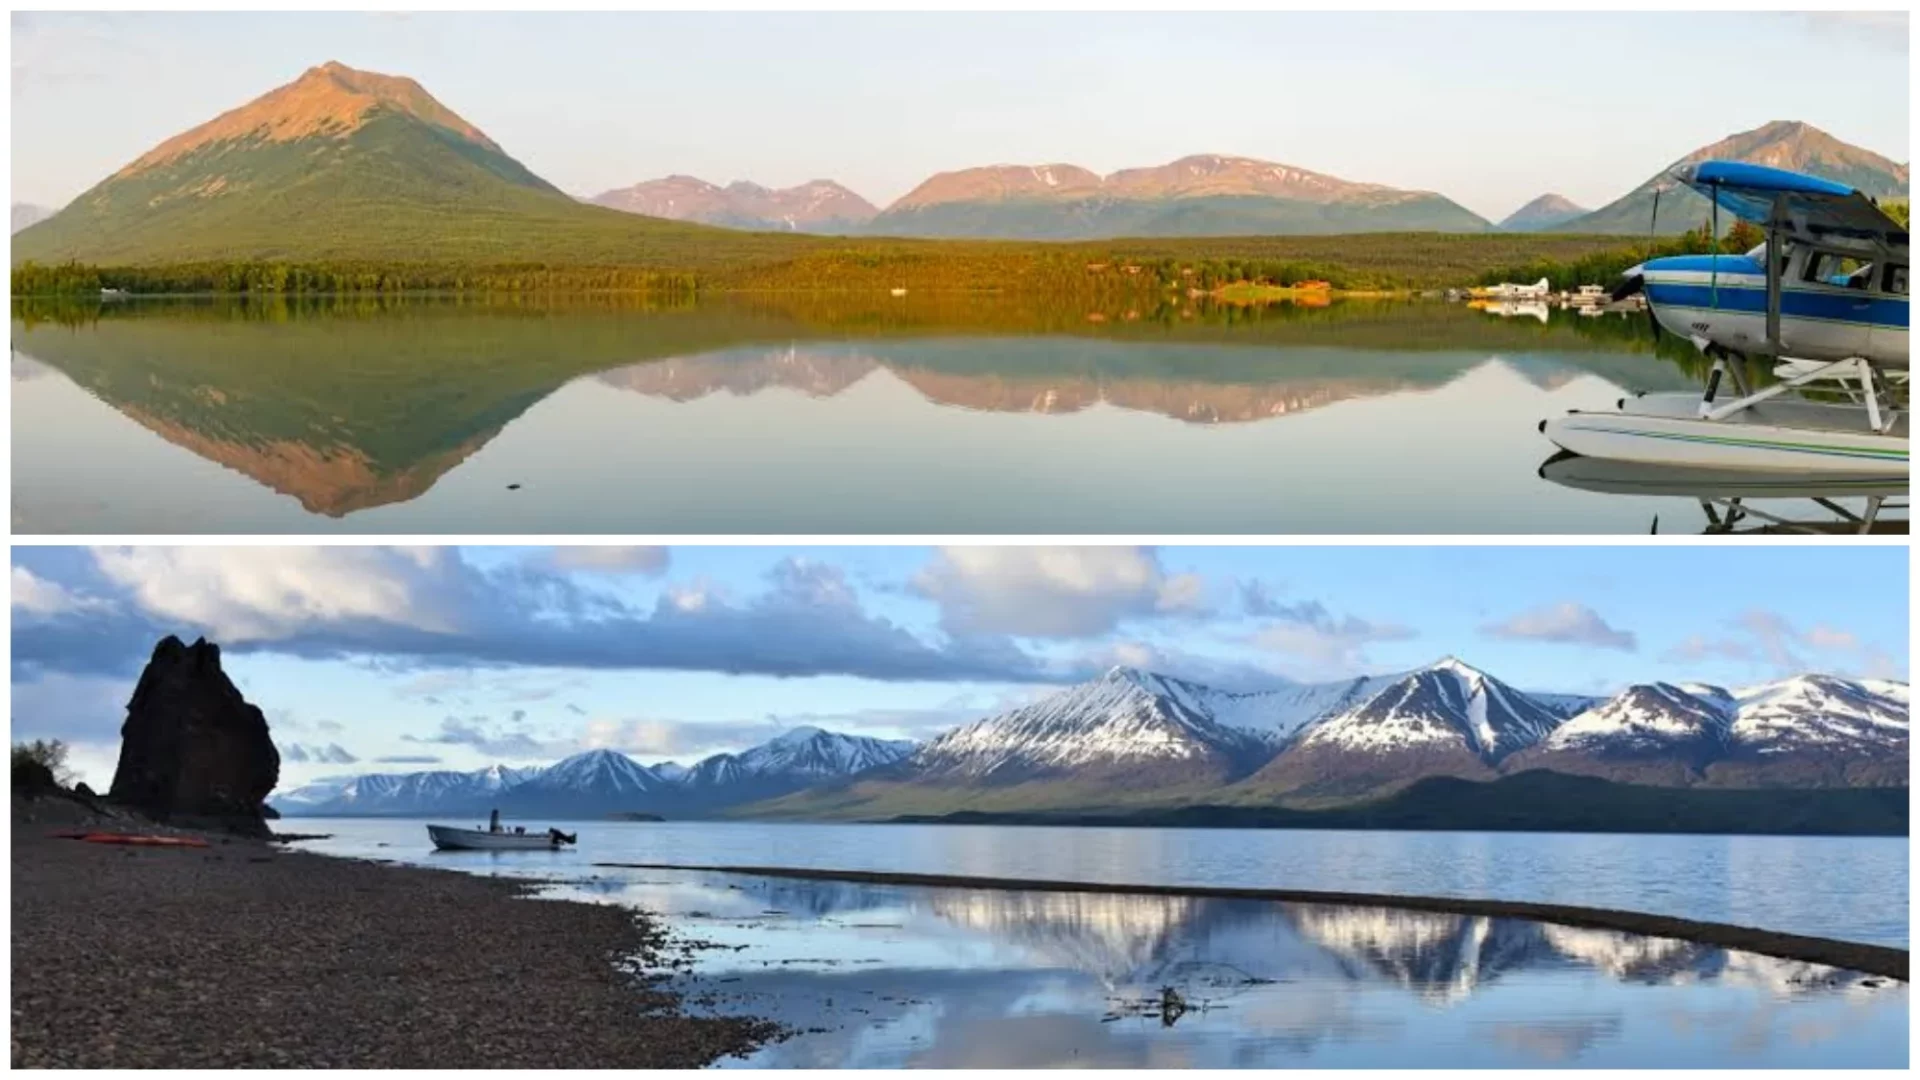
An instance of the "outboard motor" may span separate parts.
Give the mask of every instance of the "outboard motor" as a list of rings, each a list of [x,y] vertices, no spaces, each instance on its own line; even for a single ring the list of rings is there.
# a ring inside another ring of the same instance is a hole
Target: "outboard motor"
[[[575,844],[577,839],[577,834],[564,833],[555,828],[549,828],[549,836],[554,842],[562,844]]]

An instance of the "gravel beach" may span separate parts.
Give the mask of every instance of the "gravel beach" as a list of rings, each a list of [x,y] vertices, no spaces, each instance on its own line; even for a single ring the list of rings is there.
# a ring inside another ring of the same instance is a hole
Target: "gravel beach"
[[[686,1016],[676,996],[650,988],[616,969],[617,958],[638,958],[641,973],[662,973],[667,960],[664,929],[647,917],[616,906],[517,899],[522,886],[503,880],[287,852],[263,842],[214,837],[206,850],[132,848],[49,838],[56,825],[23,822],[16,811],[12,847],[12,1063],[14,1067],[666,1068],[699,1066],[749,1049],[776,1032],[762,1021]]]

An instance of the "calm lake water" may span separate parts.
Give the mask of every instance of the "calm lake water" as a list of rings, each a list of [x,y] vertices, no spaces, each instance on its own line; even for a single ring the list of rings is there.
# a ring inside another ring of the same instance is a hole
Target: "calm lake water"
[[[1905,945],[1907,843],[1896,840],[1193,831],[742,823],[580,824],[577,852],[431,855],[421,821],[290,819],[283,828],[332,832],[308,850],[550,880],[546,895],[626,905],[665,916],[692,967],[671,982],[694,1009],[776,1018],[801,1033],[730,1064],[754,1067],[1272,1067],[1295,1066],[1904,1067],[1908,1059],[1908,987],[1890,980],[1679,941],[1531,922],[1374,908],[1180,897],[861,885],[728,874],[593,867],[595,860],[821,866],[1132,882],[1288,886],[1521,898],[1631,908]],[[1184,1013],[1162,1006],[1167,986],[1187,1005]]]
[[[726,822],[578,823],[579,848],[563,852],[456,854],[432,852],[421,820],[290,818],[282,831],[330,833],[333,838],[308,844],[314,851],[510,873],[573,874],[600,862],[823,868],[1130,884],[1278,888],[1533,901],[1627,910],[1903,947],[1908,941],[1908,844],[1905,838],[1865,838],[1043,827]]]
[[[1693,499],[1578,491],[1537,475],[1553,449],[1535,427],[1569,408],[1605,408],[1627,391],[1691,388],[1698,365],[1654,353],[1642,322],[1619,318],[1505,319],[1445,303],[1342,303],[1327,308],[1181,312],[1012,310],[984,301],[861,307],[884,299],[783,307],[704,304],[664,312],[588,306],[499,306],[444,300],[265,308],[209,302],[139,301],[48,317],[16,304],[12,341],[14,529],[30,533],[369,532],[436,533],[1591,533],[1701,530],[1707,521]]]

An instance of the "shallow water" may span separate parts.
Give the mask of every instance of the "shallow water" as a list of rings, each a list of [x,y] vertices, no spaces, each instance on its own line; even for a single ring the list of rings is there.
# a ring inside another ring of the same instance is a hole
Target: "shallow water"
[[[605,879],[556,887],[552,895],[624,904],[667,915],[682,935],[698,941],[691,972],[672,981],[695,1009],[772,1018],[800,1032],[731,1064],[749,1067],[1041,1067],[1070,1065],[1126,1068],[1319,1067],[1903,1067],[1907,1061],[1907,986],[1891,980],[1673,940],[1499,919],[1367,908],[1196,898],[854,885],[729,875],[651,872],[641,879]]]
[[[1631,866],[1653,873],[1636,908],[1689,913],[1709,888],[1676,891],[1674,876],[1733,862],[1770,869],[1743,882],[1740,895],[1815,891],[1800,915],[1805,933],[1825,929],[1821,877],[1839,879],[1905,893],[1904,844],[1764,840],[1729,861],[1727,843],[1713,838],[1322,834],[915,826],[581,823],[577,852],[429,854],[420,822],[293,819],[282,826],[333,832],[307,849],[548,881],[540,895],[624,905],[665,917],[684,967],[666,980],[694,1011],[774,1018],[794,1033],[728,1065],[752,1067],[1521,1067],[1904,1067],[1908,1057],[1908,986],[1884,978],[1669,939],[1508,919],[1365,907],[1190,897],[855,884],[722,873],[601,867],[592,862],[621,859],[885,866],[972,874],[1049,872],[1055,877],[1316,886],[1356,883],[1386,891],[1423,872],[1430,895],[1461,884],[1441,867],[1506,868],[1509,878],[1478,881],[1465,892],[1603,904]],[[1488,857],[1497,846],[1526,852],[1508,863]],[[1880,913],[1904,923],[1905,899]]]
[[[1900,947],[1908,945],[1908,840],[1879,838],[1112,828],[725,822],[577,823],[579,846],[564,852],[434,853],[420,820],[291,818],[280,823],[281,830],[332,835],[305,845],[314,850],[494,873],[620,877],[624,872],[591,866],[596,862],[799,867],[1127,884],[1267,888],[1512,900],[1617,909]]]
[[[1446,303],[1336,304],[1331,309],[1111,314],[969,306],[873,312],[704,305],[668,312],[431,302],[277,308],[150,301],[50,320],[17,316],[13,324],[14,528],[26,532],[783,533],[1458,533],[1619,532],[1698,531],[1707,521],[1692,499],[1575,491],[1536,474],[1553,449],[1535,427],[1569,408],[1604,408],[1628,391],[1688,389],[1698,373],[1683,359],[1659,356],[1626,319],[1506,320]]]

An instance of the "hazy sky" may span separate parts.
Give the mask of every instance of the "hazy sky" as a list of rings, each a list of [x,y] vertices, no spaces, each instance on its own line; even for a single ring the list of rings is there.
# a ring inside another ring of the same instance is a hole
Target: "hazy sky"
[[[342,773],[551,761],[584,748],[615,747],[648,762],[740,749],[800,724],[889,737],[924,737],[1123,663],[1230,687],[1408,669],[1452,653],[1523,689],[1607,693],[1639,680],[1707,680],[1735,686],[1803,671],[1907,677],[1906,549],[1898,548],[1628,547],[959,548],[301,548],[14,548],[12,575],[13,737],[69,740],[84,779],[102,790],[110,782],[125,704],[153,644],[166,632],[221,642],[232,678],[267,715],[284,756],[283,788]]]
[[[1438,191],[1495,220],[1549,189],[1596,208],[1698,146],[1775,119],[1800,119],[1899,161],[1908,159],[1908,35],[1906,14],[1664,14],[1624,11],[1601,14],[753,14],[13,14],[13,200],[59,206],[165,138],[261,94],[325,60],[412,77],[535,171],[569,192],[585,195],[672,173],[784,186],[829,176],[883,206],[936,171],[993,163],[1073,162],[1103,173],[1202,152],[1255,156],[1362,181]]]

